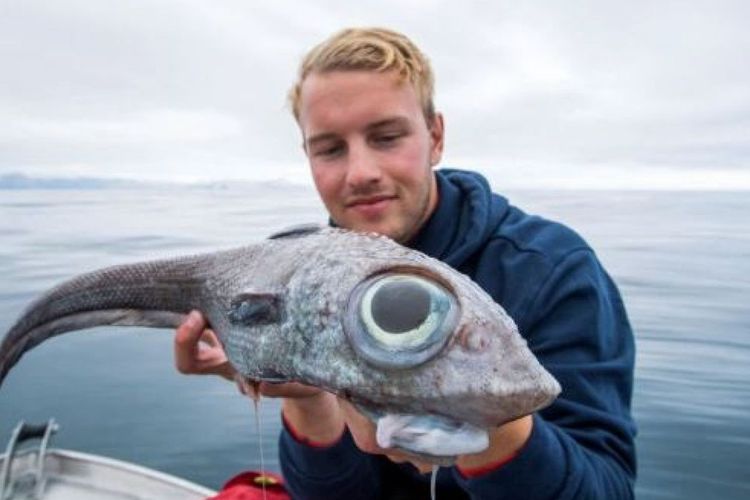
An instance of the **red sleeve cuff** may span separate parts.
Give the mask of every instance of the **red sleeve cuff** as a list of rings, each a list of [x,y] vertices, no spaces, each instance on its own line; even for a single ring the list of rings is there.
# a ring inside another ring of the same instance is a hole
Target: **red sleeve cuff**
[[[520,450],[513,454],[498,461],[489,463],[475,468],[463,468],[457,465],[456,468],[464,479],[473,479],[488,473],[499,469],[512,461],[517,457],[520,452]]]
[[[345,427],[340,436],[331,442],[319,442],[310,439],[300,433],[291,425],[282,411],[281,416],[283,425],[286,430],[295,441],[301,444],[314,448],[328,448],[335,445],[340,442],[345,432],[346,428]]]

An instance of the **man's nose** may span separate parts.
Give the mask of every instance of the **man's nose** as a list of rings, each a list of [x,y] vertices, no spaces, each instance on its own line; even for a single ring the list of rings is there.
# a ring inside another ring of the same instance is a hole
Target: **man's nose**
[[[381,180],[382,174],[378,160],[375,154],[364,144],[350,146],[347,169],[347,184],[351,187],[355,188],[375,184]]]

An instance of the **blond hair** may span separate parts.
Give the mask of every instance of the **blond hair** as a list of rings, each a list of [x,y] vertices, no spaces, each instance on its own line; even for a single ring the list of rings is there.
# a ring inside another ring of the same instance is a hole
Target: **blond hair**
[[[430,124],[435,114],[433,101],[434,85],[434,77],[428,60],[412,41],[400,33],[382,28],[351,28],[340,31],[310,50],[301,62],[297,81],[289,92],[289,100],[295,117],[299,122],[301,93],[301,87],[306,77],[313,73],[324,73],[332,71],[363,70],[379,72],[396,71],[401,83],[408,80],[415,90],[419,99],[426,120]]]

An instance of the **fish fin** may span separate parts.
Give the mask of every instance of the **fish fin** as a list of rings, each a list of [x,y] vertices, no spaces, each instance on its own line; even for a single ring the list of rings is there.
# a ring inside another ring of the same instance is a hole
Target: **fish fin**
[[[282,312],[280,295],[271,293],[243,293],[233,297],[228,317],[231,323],[237,325],[250,326],[267,325],[281,322],[281,318]]]
[[[315,223],[306,223],[288,227],[273,233],[267,239],[276,239],[300,237],[319,232],[324,227],[319,224]]]

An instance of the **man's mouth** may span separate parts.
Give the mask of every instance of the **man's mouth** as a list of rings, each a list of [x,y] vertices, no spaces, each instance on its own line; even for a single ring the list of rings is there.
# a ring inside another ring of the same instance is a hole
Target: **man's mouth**
[[[349,208],[358,206],[363,205],[373,205],[389,200],[395,199],[395,196],[391,195],[376,195],[374,196],[360,197],[352,199],[345,204]]]
[[[349,201],[345,205],[347,209],[353,210],[366,217],[372,217],[379,216],[396,197],[392,195],[374,195],[376,196],[371,196],[355,198]]]

